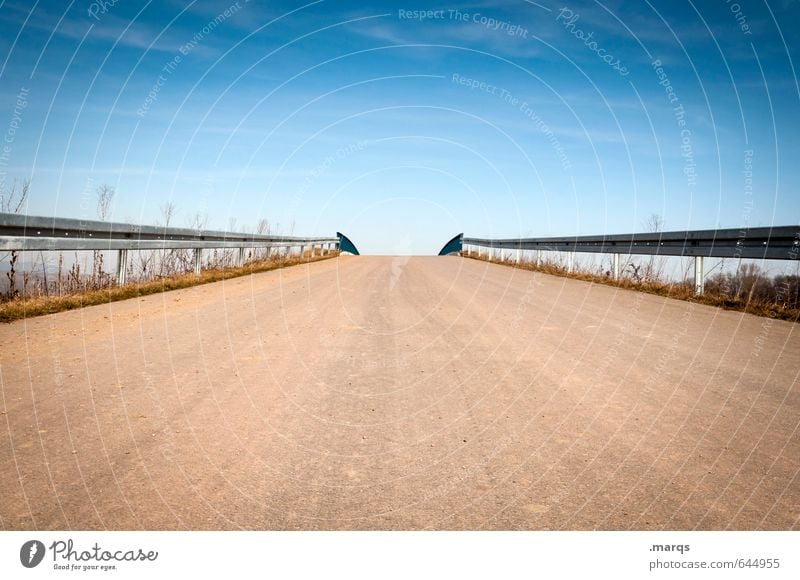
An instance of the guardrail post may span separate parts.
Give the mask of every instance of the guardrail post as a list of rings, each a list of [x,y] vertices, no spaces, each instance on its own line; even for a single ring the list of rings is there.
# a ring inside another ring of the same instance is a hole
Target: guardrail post
[[[128,250],[122,249],[118,251],[118,258],[116,275],[117,285],[122,287],[126,282],[127,262],[128,254]]]
[[[522,252],[521,248],[518,248],[516,252],[516,262],[518,265],[521,261],[521,256]]]
[[[197,247],[194,251],[194,275],[199,276],[201,272],[201,265],[202,249]]]
[[[695,294],[700,295],[704,293],[704,256],[695,256]]]
[[[536,262],[536,266],[538,269],[541,265],[541,250],[537,250],[536,253],[536,259],[535,264]]]
[[[613,254],[613,279],[618,280],[620,277],[620,258],[619,254]]]
[[[244,247],[240,247],[238,252],[237,265],[238,267],[242,267],[244,265],[246,253],[246,249]]]
[[[569,252],[568,255],[568,264],[567,269],[568,273],[572,273],[573,272],[574,264],[574,257],[575,253],[573,252]]]

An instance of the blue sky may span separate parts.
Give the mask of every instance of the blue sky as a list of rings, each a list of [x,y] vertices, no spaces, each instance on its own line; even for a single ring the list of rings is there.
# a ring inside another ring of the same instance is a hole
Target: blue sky
[[[75,2],[0,1],[0,132],[0,177],[7,188],[13,180],[32,179],[29,214],[95,218],[95,189],[103,183],[116,187],[112,220],[156,224],[167,201],[178,207],[174,225],[186,225],[195,213],[207,215],[210,228],[249,227],[264,217],[285,233],[326,234],[344,230],[366,253],[431,254],[456,233],[493,237],[639,232],[650,214],[663,215],[666,229],[784,225],[800,223],[800,91],[796,75],[800,62],[800,2],[541,2],[490,0],[463,3],[425,2],[151,2]]]

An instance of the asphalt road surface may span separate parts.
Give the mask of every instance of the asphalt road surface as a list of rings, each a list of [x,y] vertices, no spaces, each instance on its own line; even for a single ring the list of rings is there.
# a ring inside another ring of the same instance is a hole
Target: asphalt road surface
[[[569,529],[797,529],[800,525],[800,325],[454,257],[343,257],[219,283],[2,325],[0,335],[0,529]]]

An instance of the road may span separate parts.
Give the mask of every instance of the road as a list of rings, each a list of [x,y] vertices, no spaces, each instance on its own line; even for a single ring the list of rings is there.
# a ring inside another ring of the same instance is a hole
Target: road
[[[800,327],[795,324],[456,257],[345,257],[188,289],[0,325],[0,529],[334,529],[783,529],[800,528]]]

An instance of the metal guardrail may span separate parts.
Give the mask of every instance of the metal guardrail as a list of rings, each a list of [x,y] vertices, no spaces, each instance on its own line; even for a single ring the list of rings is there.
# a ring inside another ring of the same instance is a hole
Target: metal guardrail
[[[357,256],[361,254],[360,253],[353,242],[345,235],[340,232],[336,232],[339,239],[339,250],[342,252],[347,252]]]
[[[10,214],[0,213],[0,251],[118,250],[117,275],[118,284],[124,284],[129,250],[194,249],[194,269],[196,274],[200,273],[202,249],[239,249],[237,264],[243,265],[247,248],[300,248],[301,253],[310,248],[315,252],[318,246],[322,254],[339,248],[340,237],[305,237],[250,234],[210,230],[197,230],[189,228],[172,228],[121,223]]]
[[[613,256],[613,277],[618,280],[620,273],[619,255],[652,255],[690,257],[695,257],[695,292],[701,294],[704,289],[704,257],[795,260],[800,257],[800,226],[780,226],[734,229],[727,229],[585,236],[536,238],[486,239],[461,236],[458,251],[475,246],[481,255],[480,248],[517,250],[517,261],[523,250],[568,252],[568,271],[572,270],[575,252],[606,253]],[[444,247],[453,252],[455,238]],[[541,261],[541,254],[537,252],[537,262]]]

